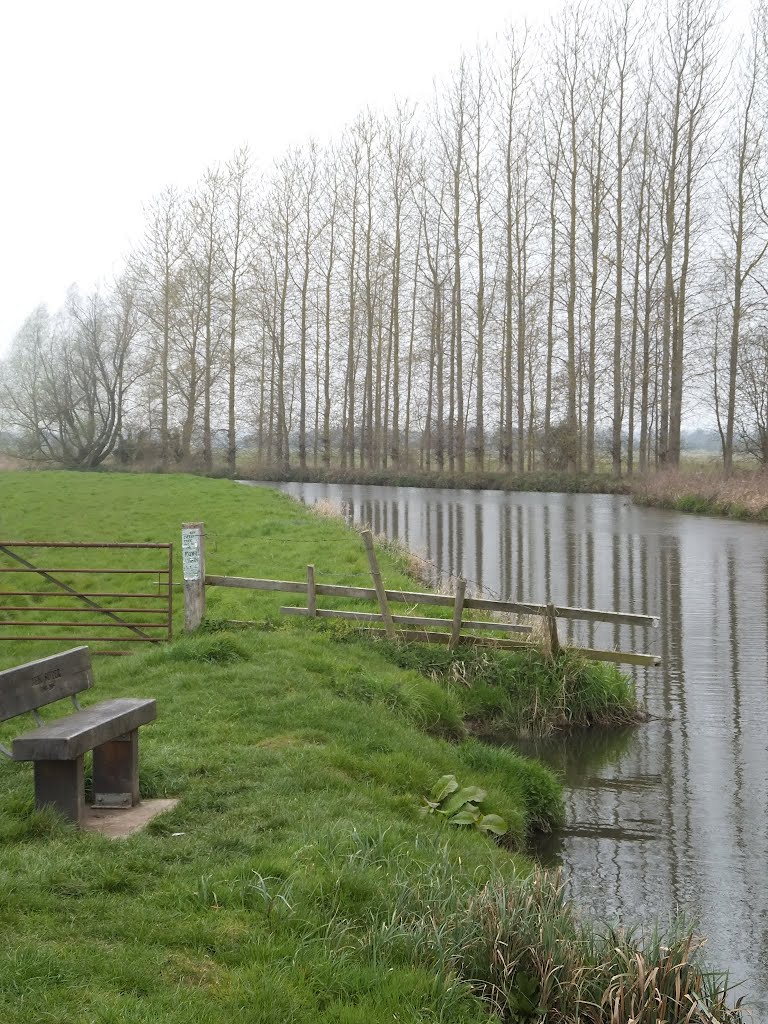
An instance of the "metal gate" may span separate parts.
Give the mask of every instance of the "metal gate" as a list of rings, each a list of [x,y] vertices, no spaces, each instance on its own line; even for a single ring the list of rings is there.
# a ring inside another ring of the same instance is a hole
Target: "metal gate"
[[[172,544],[142,543],[98,543],[19,541],[0,541],[0,641],[85,641],[91,644],[136,643],[156,643],[171,639],[173,606]],[[112,649],[101,653],[120,653]]]

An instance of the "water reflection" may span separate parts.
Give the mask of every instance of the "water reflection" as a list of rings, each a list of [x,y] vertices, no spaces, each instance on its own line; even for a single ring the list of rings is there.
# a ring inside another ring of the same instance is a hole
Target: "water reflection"
[[[768,1019],[768,894],[763,882],[768,841],[768,528],[635,508],[624,497],[517,494],[323,485],[287,485],[284,489],[309,502],[321,499],[344,502],[349,519],[400,540],[433,563],[442,577],[464,576],[487,594],[506,598],[660,614],[660,631],[591,623],[579,638],[591,645],[660,652],[663,669],[636,669],[634,683],[655,719],[639,729],[540,744],[534,752],[556,767],[566,782],[567,826],[541,846],[540,856],[562,863],[572,893],[598,916],[629,923],[684,912],[709,936],[707,955],[713,964],[729,968],[734,978],[750,978],[746,987],[757,1020]]]

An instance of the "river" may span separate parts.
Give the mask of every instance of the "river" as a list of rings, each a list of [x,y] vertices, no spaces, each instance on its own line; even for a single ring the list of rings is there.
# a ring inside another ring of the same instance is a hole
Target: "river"
[[[584,628],[589,646],[612,646],[661,654],[662,668],[633,671],[637,693],[654,719],[627,732],[600,732],[541,744],[532,751],[558,769],[566,784],[566,826],[541,846],[540,855],[547,864],[561,864],[569,891],[583,910],[611,923],[666,922],[679,911],[708,939],[705,960],[728,971],[753,1009],[755,1021],[768,1020],[768,726],[768,527],[642,508],[623,496],[514,493],[348,485],[286,484],[280,489],[309,503],[325,500],[343,505],[349,520],[401,541],[436,566],[442,577],[463,576],[491,596],[659,615],[658,630],[600,625]]]

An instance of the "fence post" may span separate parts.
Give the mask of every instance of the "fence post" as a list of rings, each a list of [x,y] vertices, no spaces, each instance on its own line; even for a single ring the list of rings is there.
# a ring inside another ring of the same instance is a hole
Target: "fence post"
[[[371,573],[388,639],[395,639],[395,626],[390,612],[377,558],[374,547],[372,534],[370,530],[364,530],[361,535],[366,549]]]
[[[549,602],[546,607],[546,619],[549,631],[550,649],[553,656],[558,656],[561,650],[557,627],[555,608],[553,604]]]
[[[317,605],[315,579],[315,566],[310,563],[307,567],[307,603],[308,615],[312,617],[317,617]]]
[[[466,587],[466,580],[462,578],[458,578],[456,586],[456,591],[453,614],[452,628],[448,647],[450,651],[454,651],[457,647],[460,641],[460,635]]]
[[[187,633],[198,628],[205,614],[205,568],[204,523],[183,523],[182,528],[182,549],[184,592],[184,628]]]

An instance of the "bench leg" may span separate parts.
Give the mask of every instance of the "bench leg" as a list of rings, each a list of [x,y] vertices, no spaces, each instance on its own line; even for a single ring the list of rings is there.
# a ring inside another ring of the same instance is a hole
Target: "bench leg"
[[[136,805],[139,801],[138,748],[138,729],[94,748],[93,753],[93,803],[95,807],[127,808]]]
[[[37,808],[52,806],[67,819],[79,825],[82,821],[84,810],[84,783],[83,760],[82,755],[72,760],[34,761],[34,776],[35,798]]]

